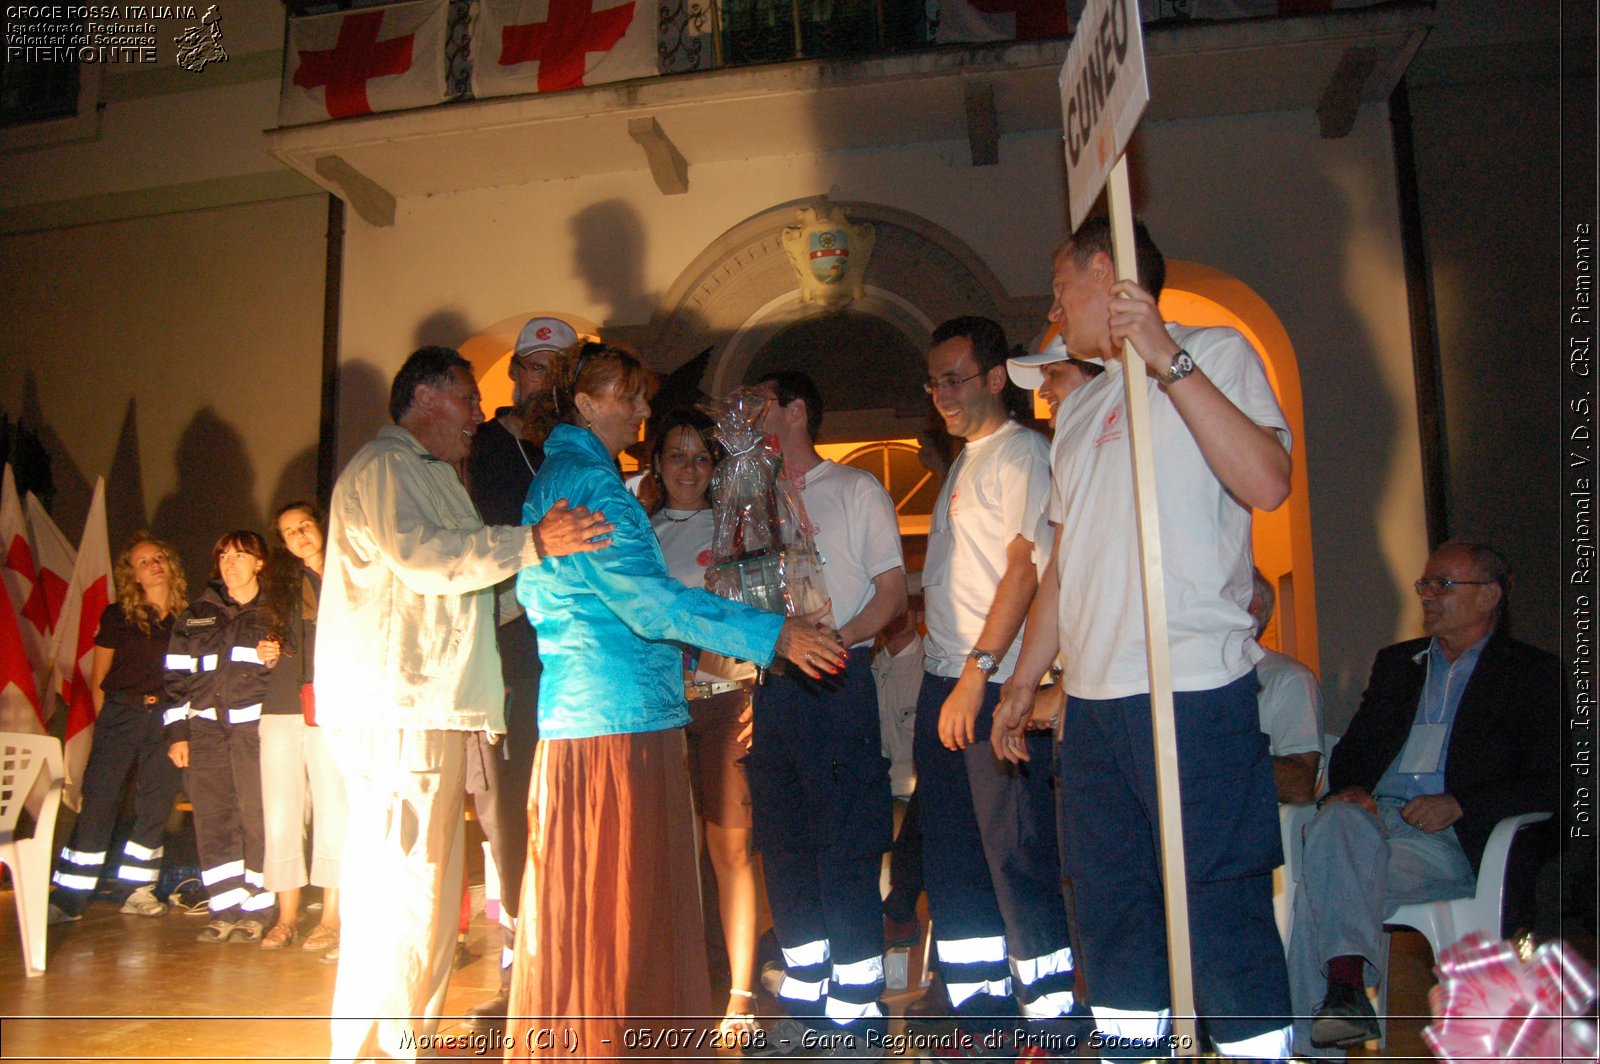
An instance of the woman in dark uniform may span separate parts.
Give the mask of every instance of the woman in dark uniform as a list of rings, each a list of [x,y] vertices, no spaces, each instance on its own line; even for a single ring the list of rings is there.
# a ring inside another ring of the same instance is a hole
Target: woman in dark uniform
[[[79,919],[105,867],[124,787],[131,771],[136,776],[135,826],[120,855],[117,879],[132,888],[121,912],[146,916],[161,916],[167,908],[154,894],[161,867],[165,826],[181,784],[181,774],[168,758],[162,735],[163,663],[176,615],[188,606],[186,580],[175,550],[143,530],[132,535],[119,555],[113,572],[117,599],[100,616],[92,662],[91,688],[97,713],[93,745],[83,781],[83,806],[57,864],[50,914],[52,924]]]

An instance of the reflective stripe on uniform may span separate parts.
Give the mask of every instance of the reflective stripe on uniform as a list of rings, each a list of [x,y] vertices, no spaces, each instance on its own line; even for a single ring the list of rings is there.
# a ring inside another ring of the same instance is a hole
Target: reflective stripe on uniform
[[[259,720],[262,713],[262,707],[260,703],[227,711],[229,723],[240,724]]]
[[[242,877],[244,870],[243,859],[230,862],[201,872],[202,883],[207,887],[230,878]]]

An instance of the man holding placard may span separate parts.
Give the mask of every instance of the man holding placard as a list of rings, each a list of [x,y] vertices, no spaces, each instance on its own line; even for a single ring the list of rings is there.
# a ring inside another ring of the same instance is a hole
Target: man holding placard
[[[1064,872],[1073,879],[1086,975],[1104,1057],[1141,1059],[1162,1053],[1172,1017],[1155,762],[1135,501],[1121,351],[1130,342],[1145,368],[1174,698],[1195,1000],[1207,1033],[1225,1055],[1272,1059],[1287,1055],[1289,1001],[1283,951],[1273,918],[1271,870],[1282,860],[1272,762],[1257,718],[1255,663],[1262,653],[1252,638],[1251,508],[1275,509],[1289,494],[1289,432],[1257,354],[1236,330],[1169,325],[1157,309],[1165,262],[1142,225],[1134,232],[1141,285],[1116,279],[1110,222],[1100,217],[1086,221],[1055,255],[1051,315],[1073,357],[1103,362],[1107,371],[1070,394],[1057,415],[1051,520],[1061,526],[1054,554],[1028,619],[1024,649],[996,716],[995,747],[1004,757],[1026,758],[1021,737],[1037,682],[1060,650],[1069,701],[1059,763]]]

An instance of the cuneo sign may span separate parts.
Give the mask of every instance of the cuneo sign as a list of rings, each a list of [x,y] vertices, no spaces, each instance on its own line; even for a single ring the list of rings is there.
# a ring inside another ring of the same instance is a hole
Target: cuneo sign
[[[1078,229],[1101,190],[1113,165],[1124,150],[1149,100],[1138,0],[1089,0],[1077,25],[1059,80],[1062,102],[1070,210],[1073,230]]]

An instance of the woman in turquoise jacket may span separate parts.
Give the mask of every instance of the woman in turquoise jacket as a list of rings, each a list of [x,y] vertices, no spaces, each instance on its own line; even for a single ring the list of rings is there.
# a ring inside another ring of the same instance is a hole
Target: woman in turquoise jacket
[[[811,618],[785,618],[725,600],[671,579],[645,511],[623,485],[615,457],[639,435],[654,378],[633,354],[588,342],[552,360],[551,421],[543,465],[530,488],[523,519],[538,519],[560,498],[605,513],[616,526],[610,548],[522,570],[517,595],[537,629],[543,670],[539,699],[539,743],[530,796],[531,834],[506,1038],[516,1054],[564,1056],[703,1055],[716,1047],[716,1031],[648,1017],[709,1017],[712,1012],[682,727],[690,720],[684,696],[682,643],[769,666],[780,656],[813,677],[842,669],[846,655],[834,632],[819,629]],[[564,1017],[558,1038],[539,1017]]]

